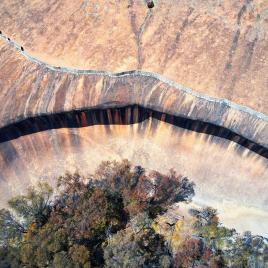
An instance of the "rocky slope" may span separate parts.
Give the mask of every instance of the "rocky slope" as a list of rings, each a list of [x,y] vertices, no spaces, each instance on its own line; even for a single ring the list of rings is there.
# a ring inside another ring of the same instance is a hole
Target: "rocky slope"
[[[55,183],[55,178],[67,170],[72,171],[78,170],[84,175],[92,173],[101,160],[127,158],[135,164],[140,164],[149,169],[156,169],[163,172],[172,167],[182,174],[189,177],[197,183],[195,203],[209,204],[219,209],[221,215],[229,227],[237,227],[241,230],[251,229],[256,233],[267,235],[268,144],[267,37],[267,7],[264,1],[209,1],[155,1],[155,7],[149,11],[144,1],[71,1],[61,0],[37,1],[3,0],[0,4],[0,105],[0,204],[4,205],[8,198],[24,190],[30,184],[42,179]]]
[[[134,104],[163,113],[208,123],[229,129],[231,131],[264,147],[263,150],[268,147],[267,141],[268,129],[268,116],[245,107],[234,104],[226,100],[213,98],[184,87],[177,83],[168,80],[157,74],[139,71],[130,71],[116,74],[103,71],[81,70],[58,67],[43,62],[33,57],[26,52],[21,51],[21,46],[15,43],[2,34],[2,43],[0,47],[1,57],[0,65],[2,70],[0,79],[3,92],[0,97],[0,103],[4,103],[0,118],[0,126],[4,127],[21,120],[46,114],[66,112],[76,110],[89,110],[95,108],[103,109],[130,105]]]
[[[12,39],[17,41],[32,55],[44,61],[54,65],[84,69],[104,70],[114,72],[118,72],[137,69],[161,74],[169,79],[211,96],[228,99],[240,104],[245,105],[261,112],[268,113],[268,93],[267,89],[268,81],[267,68],[268,46],[268,4],[266,0],[208,0],[204,1],[190,0],[155,0],[154,8],[148,9],[144,0],[113,1],[107,0],[79,0],[75,1],[61,0],[35,1],[23,0],[2,0],[0,4],[0,30]]]

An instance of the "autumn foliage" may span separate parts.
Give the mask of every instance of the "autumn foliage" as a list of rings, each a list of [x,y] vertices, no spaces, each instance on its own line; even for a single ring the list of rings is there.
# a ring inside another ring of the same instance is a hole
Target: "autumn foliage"
[[[113,263],[107,254],[114,237],[125,232],[131,240],[132,246],[142,252],[141,265],[149,264],[153,267],[159,267],[164,260],[169,266],[172,262],[171,252],[166,246],[165,242],[161,235],[157,234],[150,225],[146,225],[146,220],[151,223],[157,215],[166,211],[168,207],[175,202],[190,200],[194,193],[194,185],[188,179],[178,175],[172,170],[166,176],[155,171],[147,174],[141,166],[132,167],[129,161],[125,160],[121,162],[102,162],[94,175],[84,179],[78,174],[67,174],[59,178],[57,190],[52,199],[52,189],[46,184],[40,184],[37,189],[30,188],[25,195],[14,197],[9,203],[11,210],[2,210],[0,225],[1,229],[1,265],[7,267],[100,267],[104,266],[111,267],[118,267],[116,263],[123,263],[123,258]],[[143,226],[137,234],[134,226]],[[156,252],[161,257],[155,257]],[[121,244],[116,242],[117,246]],[[131,251],[126,247],[127,251]]]
[[[177,222],[165,224],[169,234],[161,234],[158,230],[158,219],[165,216],[174,203],[183,202],[189,203],[194,195],[194,183],[172,170],[167,174],[162,174],[156,171],[148,172],[140,166],[133,167],[129,161],[124,160],[120,162],[102,162],[93,175],[86,178],[82,177],[78,174],[66,174],[58,179],[57,189],[53,190],[47,183],[40,183],[36,188],[30,187],[25,194],[12,198],[9,202],[9,209],[0,209],[0,267],[57,267],[61,268],[118,267],[162,267],[166,268],[173,267],[183,268],[194,267],[242,267],[264,267],[268,262],[268,253],[267,240],[259,236],[253,236],[249,232],[242,235],[221,225],[216,210],[210,207],[190,210],[192,219],[191,224],[178,217]],[[186,237],[179,226],[187,226],[188,234]],[[179,242],[175,247],[171,242],[176,238]]]

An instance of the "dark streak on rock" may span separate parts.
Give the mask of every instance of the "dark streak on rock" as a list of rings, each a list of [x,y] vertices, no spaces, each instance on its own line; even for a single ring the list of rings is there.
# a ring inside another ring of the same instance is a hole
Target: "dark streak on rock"
[[[190,7],[187,12],[186,17],[182,23],[182,24],[179,30],[176,35],[174,42],[167,48],[167,52],[163,61],[164,68],[169,60],[171,60],[174,56],[176,52],[176,48],[177,48],[181,38],[181,36],[184,32],[186,28],[194,22],[198,17],[197,15],[192,21],[189,21],[189,19],[192,14],[194,10],[194,8]]]
[[[14,100],[16,100],[16,89],[18,85],[23,84],[23,81],[27,81],[28,77],[30,77],[34,72],[38,70],[37,66],[33,67],[28,65],[24,66],[21,72],[19,77],[11,86],[5,93],[5,97],[6,101],[2,106],[2,111],[6,114],[10,114],[10,111],[13,111],[14,106]],[[9,100],[13,100],[13,101],[9,101]]]
[[[232,68],[232,64],[234,55],[236,51],[238,45],[238,41],[240,36],[240,30],[239,28],[236,32],[232,41],[231,47],[230,47],[228,55],[228,59],[225,65],[224,72],[225,72]]]
[[[256,36],[254,40],[250,42],[247,43],[246,46],[245,52],[243,57],[244,61],[242,66],[241,67],[242,71],[246,71],[249,67],[251,63],[255,47],[258,40],[258,36]]]
[[[128,0],[129,4],[128,7],[129,7],[128,11],[129,9],[130,21],[132,30],[137,40],[138,36],[138,29],[136,21],[136,15],[133,11],[133,0]]]
[[[232,93],[233,91],[233,90],[235,87],[236,83],[238,80],[237,76],[238,75],[234,74],[231,79],[231,81],[229,89]]]
[[[233,91],[233,89],[237,80],[237,76],[235,73],[231,79],[227,79],[232,70],[233,59],[236,52],[238,46],[238,42],[240,37],[241,32],[240,28],[241,24],[241,20],[243,16],[247,10],[248,5],[253,1],[251,0],[245,0],[245,2],[244,4],[239,11],[237,15],[237,19],[236,21],[238,28],[233,38],[231,46],[228,53],[228,58],[223,71],[223,74],[220,87],[222,88],[225,83],[226,85],[226,81],[231,81],[231,85],[229,87],[229,91]]]
[[[243,5],[239,12],[237,16],[237,25],[241,26],[239,25],[241,25],[241,20],[242,16],[245,12],[247,8],[247,6],[245,5]]]
[[[18,154],[15,148],[12,144],[13,143],[8,142],[0,145],[0,153],[4,162],[6,166],[11,166],[13,161],[18,157]]]
[[[146,15],[143,23],[139,29],[138,38],[138,44],[137,42],[138,48],[138,69],[141,69],[142,66],[144,61],[143,59],[142,52],[142,36],[145,30],[148,25],[150,17],[152,16],[152,12],[151,9],[149,9]]]
[[[56,80],[60,79],[60,76],[56,73],[51,73],[49,76],[48,82],[44,91],[43,106],[44,106],[46,111],[48,110],[48,107],[54,91],[55,85],[56,85],[58,81]]]
[[[129,1],[128,8],[130,16],[131,27],[134,34],[137,47],[137,57],[138,65],[137,69],[141,69],[142,63],[142,47],[141,49],[142,43],[142,36],[145,30],[148,25],[148,22],[152,14],[152,10],[150,8],[148,11],[141,26],[139,28],[137,25],[136,19],[136,15],[133,11],[133,0],[127,0]]]
[[[66,76],[64,82],[60,86],[56,94],[55,104],[56,108],[59,104],[59,106],[64,106],[66,95],[67,92],[70,85],[71,81],[69,76]]]
[[[25,119],[19,122],[12,124],[0,129],[0,143],[11,141],[25,135],[29,135],[43,131],[54,129],[67,128],[78,128],[95,125],[128,125],[142,122],[150,118],[156,119],[181,128],[222,138],[232,141],[268,159],[268,148],[260,145],[224,127],[210,123],[160,112],[155,110],[136,105],[129,105],[124,107],[101,109],[75,110],[74,111],[51,114],[43,115]],[[5,154],[8,163],[10,163],[16,154],[13,148],[7,148],[3,147],[4,149],[0,151]],[[71,142],[75,145],[79,145],[79,143],[74,136]]]

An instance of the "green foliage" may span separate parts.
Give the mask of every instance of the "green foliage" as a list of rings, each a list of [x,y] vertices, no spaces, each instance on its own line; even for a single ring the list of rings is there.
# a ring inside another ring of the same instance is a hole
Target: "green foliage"
[[[11,213],[9,210],[5,209],[1,209],[0,212],[0,245],[6,245],[10,243],[15,242],[20,239],[23,231],[24,231],[24,227],[19,223]]]
[[[201,210],[202,211],[196,210],[191,210],[190,213],[195,216],[197,220],[194,225],[195,228],[198,232],[199,236],[203,238],[205,240],[206,244],[212,251],[213,252],[217,252],[221,251],[227,246],[228,242],[230,243],[234,234],[235,234],[235,230],[231,230],[224,227],[220,225],[216,210],[210,207],[208,207]]]
[[[50,211],[50,200],[52,193],[52,188],[46,183],[39,183],[37,189],[32,187],[28,188],[26,195],[21,195],[13,198],[8,202],[11,209],[14,210],[17,215],[23,219],[26,226],[34,221],[38,224],[42,225],[47,219],[49,215]]]
[[[214,263],[217,267],[221,265],[225,267],[243,268],[244,267],[268,267],[268,240],[260,236],[252,236],[250,232],[247,232],[242,235],[237,234],[234,229],[229,229],[220,225],[217,215],[217,211],[210,207],[208,207],[201,210],[191,210],[190,213],[196,218],[196,222],[194,223],[194,227],[200,239],[207,248],[210,256],[206,263]]]
[[[0,267],[3,268],[16,267],[20,267],[21,265],[21,263],[19,255],[20,253],[20,249],[18,245],[9,245],[5,246],[0,246]]]
[[[41,227],[43,228],[36,228],[36,226],[31,226],[31,229],[28,230],[27,235],[22,242],[21,251],[21,259],[23,263],[29,267],[44,267],[53,261],[54,255],[56,253],[63,251],[68,248],[68,235],[64,229],[52,224],[47,223]]]

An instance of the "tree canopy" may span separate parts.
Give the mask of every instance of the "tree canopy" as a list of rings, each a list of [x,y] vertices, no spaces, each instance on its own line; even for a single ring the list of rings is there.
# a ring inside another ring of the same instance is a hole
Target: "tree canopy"
[[[194,183],[172,170],[165,174],[154,171],[148,172],[141,166],[132,166],[129,161],[124,160],[120,162],[112,161],[101,162],[94,175],[85,178],[77,174],[66,174],[58,179],[58,184],[55,192],[47,183],[40,183],[35,187],[30,187],[26,193],[12,198],[9,202],[9,209],[0,209],[0,267],[65,267],[69,268],[108,267],[186,267],[265,267],[268,261],[268,253],[267,240],[259,236],[253,236],[249,232],[241,235],[221,225],[216,210],[210,207],[190,210],[194,223],[188,223],[191,236],[182,236],[181,229],[175,227],[183,224],[184,219],[179,219],[173,224],[167,225],[171,233],[170,237],[159,232],[156,227],[158,218],[164,216],[170,207],[176,203],[181,202],[190,203],[194,195]],[[170,240],[173,236],[182,237],[178,247],[171,246]]]

